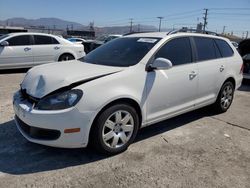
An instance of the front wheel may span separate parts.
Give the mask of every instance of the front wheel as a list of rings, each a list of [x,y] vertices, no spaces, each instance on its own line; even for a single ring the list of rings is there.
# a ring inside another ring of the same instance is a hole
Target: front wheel
[[[110,154],[116,154],[126,150],[128,146],[132,143],[135,138],[138,131],[139,125],[139,120],[138,115],[135,109],[127,104],[117,104],[110,107],[103,111],[99,116],[93,125],[93,129],[91,132],[91,141],[96,149],[100,152]]]
[[[234,86],[232,82],[228,81],[224,83],[220,91],[216,101],[214,105],[214,109],[219,113],[222,113],[227,111],[231,105],[233,100],[234,94]]]

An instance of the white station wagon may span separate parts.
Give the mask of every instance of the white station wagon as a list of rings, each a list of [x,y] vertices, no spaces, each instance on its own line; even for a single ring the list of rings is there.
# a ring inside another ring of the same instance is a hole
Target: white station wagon
[[[26,139],[32,142],[50,146],[70,148],[85,147],[91,143],[98,151],[114,154],[124,151],[135,139],[138,129],[205,106],[213,104],[215,110],[219,112],[226,112],[233,101],[234,91],[241,85],[242,77],[242,60],[236,49],[232,45],[229,40],[219,37],[200,34],[182,33],[173,34],[159,33],[142,33],[125,36],[107,43],[88,54],[84,59],[85,62],[63,63],[38,66],[29,70],[22,83],[19,91],[15,93],[13,100],[16,124],[19,130]]]
[[[63,38],[54,35],[39,33],[12,33],[10,34],[4,35],[0,37],[0,69],[6,69],[23,68],[32,67],[36,65],[47,63],[77,59],[81,58],[85,55],[84,48],[82,44],[74,44],[67,40]]]

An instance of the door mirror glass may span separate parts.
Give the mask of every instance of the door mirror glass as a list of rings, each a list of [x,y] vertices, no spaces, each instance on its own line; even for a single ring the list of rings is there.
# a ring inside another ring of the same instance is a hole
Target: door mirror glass
[[[0,46],[9,46],[9,45],[8,41],[2,41],[0,44]]]
[[[148,70],[150,71],[151,70],[156,70],[154,69],[159,70],[163,70],[170,69],[172,66],[172,62],[168,59],[162,58],[158,58],[154,60],[153,63],[148,66]]]

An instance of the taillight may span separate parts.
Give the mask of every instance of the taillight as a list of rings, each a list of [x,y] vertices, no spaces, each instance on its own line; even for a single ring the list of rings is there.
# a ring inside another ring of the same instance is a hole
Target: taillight
[[[244,68],[244,64],[243,62],[240,70],[240,74],[243,74]]]

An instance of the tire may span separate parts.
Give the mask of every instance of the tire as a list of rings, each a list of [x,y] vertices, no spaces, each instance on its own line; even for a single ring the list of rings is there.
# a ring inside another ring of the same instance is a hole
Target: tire
[[[102,112],[97,118],[94,123],[91,131],[90,140],[92,146],[99,152],[112,155],[125,151],[128,147],[134,140],[137,134],[139,126],[139,118],[137,113],[135,109],[127,104],[116,104],[110,107],[109,107]]]
[[[221,88],[221,89],[217,97],[217,99],[213,106],[214,110],[218,113],[222,113],[227,111],[231,105],[233,100],[234,94],[234,86],[232,82],[228,81],[226,82],[225,82]]]
[[[58,60],[59,61],[65,61],[74,60],[75,59],[73,55],[69,54],[64,54],[60,56]]]

